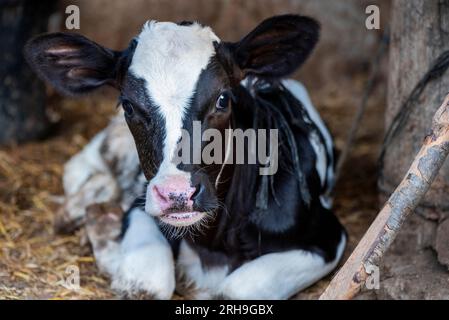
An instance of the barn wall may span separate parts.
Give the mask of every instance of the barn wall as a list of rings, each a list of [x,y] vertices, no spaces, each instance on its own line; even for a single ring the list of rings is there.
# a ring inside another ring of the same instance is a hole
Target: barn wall
[[[350,77],[356,72],[365,67],[378,41],[379,32],[366,30],[365,25],[365,7],[370,4],[378,4],[381,8],[382,17],[384,24],[388,19],[390,1],[386,0],[369,1],[365,0],[342,0],[338,1],[320,0],[260,0],[256,1],[240,0],[130,0],[126,1],[108,0],[62,0],[61,9],[70,4],[79,5],[81,13],[81,28],[79,32],[110,48],[119,49],[126,47],[130,39],[137,34],[145,21],[152,19],[167,21],[196,20],[213,27],[214,31],[223,39],[230,40],[237,40],[263,19],[276,14],[289,13],[298,13],[312,16],[319,20],[322,25],[322,40],[312,58],[302,70],[298,76],[310,87],[319,88],[331,79]]]

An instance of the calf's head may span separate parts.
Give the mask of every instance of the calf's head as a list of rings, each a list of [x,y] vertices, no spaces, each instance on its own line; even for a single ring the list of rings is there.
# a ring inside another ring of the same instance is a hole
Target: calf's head
[[[239,115],[239,98],[236,92],[241,89],[240,82],[249,76],[273,80],[287,76],[298,68],[308,56],[318,40],[319,26],[313,19],[294,15],[285,15],[267,19],[241,40],[234,43],[221,41],[210,28],[196,23],[184,22],[179,24],[153,21],[146,23],[141,32],[124,51],[114,51],[103,47],[80,35],[67,33],[45,34],[32,39],[25,48],[25,56],[34,70],[63,94],[72,95],[84,94],[104,85],[112,85],[120,91],[120,101],[124,111],[124,115],[135,140],[142,168],[149,182],[146,195],[146,212],[173,226],[186,226],[196,224],[218,207],[216,182],[220,174],[221,164],[207,166],[201,161],[195,164],[174,162],[183,132],[192,132],[193,122],[200,121],[202,131],[213,128],[222,132],[229,127],[232,117]]]

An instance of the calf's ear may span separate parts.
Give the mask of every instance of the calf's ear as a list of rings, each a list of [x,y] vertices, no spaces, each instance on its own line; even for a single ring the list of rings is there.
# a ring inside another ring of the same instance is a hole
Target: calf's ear
[[[25,57],[33,70],[44,80],[48,82],[56,88],[61,93],[67,95],[77,95],[89,92],[105,84],[116,86],[116,71],[120,53],[103,47],[88,39],[80,35],[71,33],[52,33],[38,36],[32,39],[25,45],[24,52]]]
[[[308,17],[296,15],[282,15],[269,18],[265,20],[239,42],[233,43],[226,42],[218,44],[216,46],[218,56],[227,60],[228,67],[232,70],[232,75],[234,79],[239,81],[249,75],[268,78],[281,78],[289,75],[295,71],[308,57],[317,43],[319,38],[320,25],[313,19]]]

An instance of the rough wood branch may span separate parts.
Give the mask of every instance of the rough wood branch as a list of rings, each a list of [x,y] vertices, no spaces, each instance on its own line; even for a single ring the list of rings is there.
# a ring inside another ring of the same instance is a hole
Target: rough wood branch
[[[406,175],[389,199],[350,257],[333,279],[325,291],[321,296],[319,300],[334,299],[351,299],[358,293],[368,277],[368,271],[371,266],[379,266],[382,257],[393,241],[403,223],[409,214],[415,209],[430,187],[449,153],[449,95],[447,95],[445,101],[435,114],[431,133],[425,139],[423,145]]]

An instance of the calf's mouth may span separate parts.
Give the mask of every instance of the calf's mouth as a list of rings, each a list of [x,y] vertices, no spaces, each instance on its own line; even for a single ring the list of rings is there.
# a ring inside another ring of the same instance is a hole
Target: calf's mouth
[[[180,211],[178,212],[171,212],[163,213],[159,218],[162,222],[176,227],[187,227],[195,224],[200,222],[207,214],[203,212],[193,211]]]

